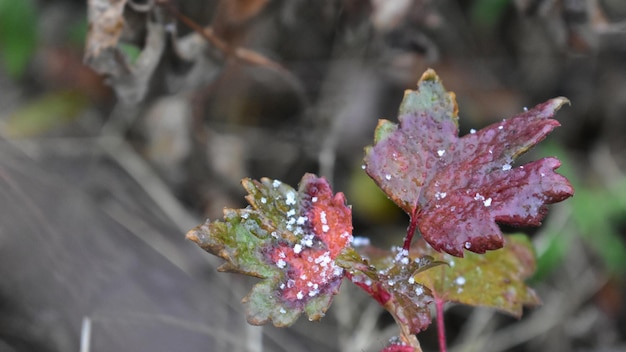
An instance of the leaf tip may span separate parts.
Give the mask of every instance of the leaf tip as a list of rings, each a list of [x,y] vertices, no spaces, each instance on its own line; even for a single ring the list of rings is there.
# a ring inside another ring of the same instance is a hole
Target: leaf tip
[[[571,102],[568,98],[561,96],[552,99],[557,107],[556,109],[558,109],[564,105],[566,104],[571,106]]]
[[[422,75],[419,81],[420,83],[426,81],[430,81],[439,82],[441,81],[435,70],[431,68],[428,68]]]
[[[204,241],[200,238],[204,236],[206,232],[203,228],[209,225],[211,220],[207,219],[204,224],[195,227],[187,232],[185,236],[186,239],[196,243],[196,244],[200,245]]]

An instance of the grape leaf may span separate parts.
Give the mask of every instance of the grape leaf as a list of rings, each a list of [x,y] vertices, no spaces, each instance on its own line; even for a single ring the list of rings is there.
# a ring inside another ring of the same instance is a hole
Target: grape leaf
[[[530,242],[525,235],[510,235],[506,237],[504,248],[481,255],[468,252],[464,258],[456,258],[447,254],[439,253],[435,251],[423,241],[417,241],[411,248],[411,255],[416,257],[431,256],[437,260],[449,263],[426,271],[422,271],[413,276],[414,280],[429,288],[436,299],[451,301],[473,306],[483,306],[495,308],[517,317],[521,317],[523,305],[538,305],[540,301],[534,290],[526,286],[524,280],[528,278],[535,272],[535,256]]]
[[[413,275],[444,263],[434,261],[429,257],[413,260],[409,256],[409,252],[398,247],[394,248],[394,252],[385,251],[368,245],[360,253],[352,248],[345,249],[337,259],[337,264],[345,269],[349,279],[375,299],[391,314],[402,329],[406,328],[405,335],[416,334],[428,327],[431,322],[431,316],[429,306],[433,299],[430,289],[419,283],[414,281]]]
[[[573,189],[566,178],[554,172],[561,163],[555,158],[544,158],[519,167],[512,167],[512,161],[545,138],[559,123],[550,117],[563,105],[569,101],[565,98],[555,98],[513,117],[458,138],[458,110],[454,93],[446,92],[434,70],[427,70],[419,81],[417,91],[406,91],[399,110],[399,125],[386,120],[380,120],[375,132],[374,145],[366,148],[365,164],[367,173],[395,203],[408,213],[427,242],[436,249],[462,258],[465,249],[478,253],[501,248],[503,244],[502,234],[496,222],[517,225],[539,225],[546,212],[545,205],[561,201],[573,195]]]
[[[248,322],[258,325],[271,321],[277,326],[285,326],[293,324],[303,311],[312,321],[322,318],[331,303],[333,295],[338,292],[344,273],[343,269],[335,264],[335,259],[343,249],[349,246],[352,238],[351,209],[347,206],[343,193],[333,194],[327,181],[312,174],[304,174],[297,192],[291,187],[277,180],[262,179],[258,181],[245,179],[241,182],[249,194],[245,197],[251,206],[244,209],[224,209],[224,221],[206,222],[188,232],[187,237],[208,252],[227,261],[217,269],[221,271],[232,272],[263,278],[242,301],[246,307]]]

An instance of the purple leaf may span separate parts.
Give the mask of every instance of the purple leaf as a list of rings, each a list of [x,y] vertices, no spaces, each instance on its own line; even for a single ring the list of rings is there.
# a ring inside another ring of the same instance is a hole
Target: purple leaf
[[[400,107],[399,125],[381,119],[376,130],[374,146],[367,147],[365,159],[366,171],[389,197],[412,217],[424,238],[434,248],[462,258],[464,249],[479,253],[503,247],[503,235],[495,222],[517,225],[539,225],[546,212],[545,205],[561,201],[573,195],[574,190],[566,178],[554,172],[561,164],[556,158],[545,158],[516,168],[512,164],[515,159],[545,138],[560,123],[550,118],[562,105],[569,102],[566,98],[555,98],[513,117],[462,137],[458,137],[458,110],[454,93],[447,93],[433,69],[423,74],[416,91],[407,91]]]

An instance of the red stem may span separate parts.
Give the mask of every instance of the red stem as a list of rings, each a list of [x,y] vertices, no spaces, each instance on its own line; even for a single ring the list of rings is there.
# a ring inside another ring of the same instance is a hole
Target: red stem
[[[439,298],[435,298],[436,309],[437,323],[438,338],[439,344],[439,348],[440,352],[446,352],[447,350],[445,330],[444,317],[444,305],[445,301]]]
[[[419,208],[416,203],[416,205],[412,213],[410,216],[410,222],[405,239],[403,245],[403,249],[408,251],[410,248],[411,242],[417,227],[417,219],[419,215]]]

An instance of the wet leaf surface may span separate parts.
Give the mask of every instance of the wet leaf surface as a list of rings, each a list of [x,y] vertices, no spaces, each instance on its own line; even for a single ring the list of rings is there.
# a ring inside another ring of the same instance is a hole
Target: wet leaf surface
[[[522,316],[522,307],[536,305],[541,302],[535,292],[525,284],[524,280],[528,279],[535,271],[535,256],[529,239],[523,235],[511,235],[506,237],[505,246],[501,249],[481,255],[468,252],[464,258],[457,258],[450,255],[436,252],[422,240],[415,243],[411,250],[411,256],[432,256],[436,260],[448,263],[416,274],[412,279],[431,289],[433,296],[439,299],[474,306],[484,306],[498,309],[517,317]]]
[[[556,158],[544,158],[519,167],[512,167],[514,160],[546,137],[559,123],[550,117],[568,100],[564,98],[555,98],[502,122],[496,123],[462,137],[458,136],[458,109],[454,94],[446,91],[435,72],[429,69],[422,77],[416,91],[407,91],[399,110],[399,125],[386,120],[380,120],[376,130],[374,145],[366,148],[365,164],[367,172],[391,199],[415,219],[419,230],[428,243],[436,249],[461,257],[465,248],[478,254],[503,247],[503,235],[495,222],[517,225],[539,225],[546,212],[545,205],[561,201],[573,195],[573,189],[567,179],[553,171],[561,164]]]
[[[368,246],[359,253],[351,248],[345,250],[338,259],[338,264],[346,269],[350,280],[379,302],[394,318],[401,328],[407,328],[409,334],[415,334],[426,329],[431,324],[431,317],[429,305],[434,300],[430,289],[412,278],[415,274],[444,263],[433,261],[430,257],[414,260],[410,258],[407,251],[397,247],[391,252]]]
[[[333,295],[337,293],[344,275],[343,269],[335,264],[336,257],[352,240],[351,212],[342,193],[334,195],[326,180],[307,173],[302,179],[298,191],[277,180],[262,179],[258,181],[244,179],[242,183],[248,194],[246,198],[252,207],[242,209],[224,209],[224,221],[207,222],[190,231],[186,236],[207,251],[227,261],[218,270],[238,273],[263,278],[243,300],[247,309],[248,321],[253,324],[263,324],[271,320],[277,326],[285,326],[293,324],[303,311],[312,321],[322,318],[331,303]]]

